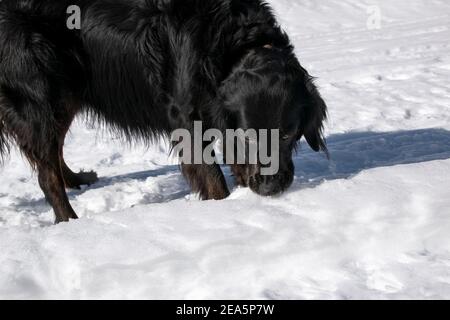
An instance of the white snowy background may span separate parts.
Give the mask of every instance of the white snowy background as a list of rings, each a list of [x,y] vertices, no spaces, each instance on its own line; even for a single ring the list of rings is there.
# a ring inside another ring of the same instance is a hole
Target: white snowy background
[[[53,214],[37,184],[36,176],[16,151],[0,170],[0,298],[45,298],[246,299],[351,299],[450,298],[450,2],[446,0],[271,0],[281,23],[291,36],[302,64],[315,76],[329,107],[327,133],[332,161],[304,146],[295,158],[297,179],[288,193],[276,198],[262,198],[245,189],[235,189],[228,169],[227,176],[233,191],[228,200],[201,202],[191,195],[164,143],[147,150],[142,146],[130,148],[100,128],[90,128],[78,120],[67,140],[66,157],[74,169],[95,169],[101,177],[100,182],[91,187],[69,193],[71,202],[81,220],[53,226]],[[381,29],[372,29],[371,5],[381,12]]]

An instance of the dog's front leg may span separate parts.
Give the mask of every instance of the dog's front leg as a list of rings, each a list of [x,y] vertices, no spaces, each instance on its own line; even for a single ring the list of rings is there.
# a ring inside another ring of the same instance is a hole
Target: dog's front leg
[[[198,127],[198,122],[189,130],[183,130],[177,133],[172,133],[172,141],[174,145],[175,152],[181,160],[181,170],[191,187],[193,193],[199,193],[201,200],[221,200],[227,198],[230,194],[222,170],[215,160],[215,154],[213,150],[209,155],[213,158],[205,159],[205,152],[206,148],[211,147],[211,143],[204,141],[201,145],[197,139],[203,136],[204,132],[201,127]]]
[[[218,164],[209,165],[205,164],[194,165],[188,164],[181,164],[183,174],[188,181],[192,189],[192,191],[199,194],[202,200],[221,200],[226,198],[230,195],[222,170]]]

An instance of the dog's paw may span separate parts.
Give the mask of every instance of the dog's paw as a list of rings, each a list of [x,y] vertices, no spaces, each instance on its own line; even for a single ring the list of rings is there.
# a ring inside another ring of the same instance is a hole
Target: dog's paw
[[[81,171],[78,173],[65,178],[65,182],[66,188],[80,190],[83,185],[89,186],[99,181],[98,176],[96,172],[92,171],[88,172]]]
[[[80,171],[77,175],[81,183],[81,185],[87,185],[89,186],[96,183],[99,180],[98,175],[97,173],[93,171],[87,172]]]

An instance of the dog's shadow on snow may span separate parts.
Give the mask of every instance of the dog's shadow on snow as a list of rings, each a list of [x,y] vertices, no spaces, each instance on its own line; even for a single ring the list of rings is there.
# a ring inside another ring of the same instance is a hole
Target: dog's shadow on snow
[[[442,129],[423,129],[425,130],[401,131],[384,133],[364,132],[355,132],[330,136],[327,140],[330,156],[330,161],[324,155],[312,152],[304,142],[294,159],[296,169],[296,179],[292,189],[297,189],[314,187],[326,180],[345,179],[353,176],[364,170],[376,168],[438,160],[450,159],[450,131]]]
[[[367,132],[354,132],[329,136],[327,140],[330,156],[330,160],[322,153],[314,153],[304,142],[294,158],[294,162],[296,169],[295,174],[296,178],[292,190],[314,187],[326,180],[345,179],[353,176],[364,170],[382,167],[386,167],[404,164],[410,164],[436,160],[450,159],[450,131],[442,129],[423,129],[425,130],[401,131],[383,133]],[[102,188],[106,186],[130,180],[145,180],[152,177],[162,176],[171,174],[178,175],[179,186],[177,191],[170,195],[163,202],[185,197],[189,192],[189,188],[182,178],[178,166],[175,165],[156,170],[142,171],[113,177],[101,178],[98,183],[88,188],[88,190]],[[233,181],[229,168],[223,167],[229,185],[233,188]]]
[[[131,181],[145,181],[152,178],[157,178],[161,177],[158,181],[158,185],[163,191],[148,195],[145,200],[145,204],[156,203],[163,203],[178,199],[183,198],[190,194],[190,191],[187,183],[181,175],[180,170],[178,165],[169,165],[159,169],[134,172],[126,174],[108,177],[100,177],[99,181],[93,185],[88,187],[85,187],[81,190],[72,190],[68,192],[69,199],[82,194],[89,190],[95,190],[114,185]]]
[[[354,132],[329,136],[327,142],[330,155],[330,160],[322,153],[315,153],[303,142],[294,159],[296,180],[294,184],[294,188],[315,186],[326,180],[345,179],[353,176],[364,170],[380,167],[385,167],[403,164],[410,164],[436,160],[450,159],[450,131],[442,129],[423,129],[425,130],[402,131],[384,133],[366,132]],[[149,178],[179,173],[179,168],[176,164],[161,169],[136,172],[112,177],[102,177],[99,182],[85,190],[99,189],[111,185],[131,180],[145,180]],[[187,184],[183,184],[180,176],[180,190],[172,195],[169,200],[174,200],[188,195]],[[232,185],[232,180],[229,176],[230,170],[224,167],[228,182]],[[84,191],[74,191],[69,194],[79,194]]]

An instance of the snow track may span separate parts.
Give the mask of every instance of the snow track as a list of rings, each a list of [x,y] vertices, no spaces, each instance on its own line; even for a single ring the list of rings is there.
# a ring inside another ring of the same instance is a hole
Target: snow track
[[[53,227],[53,215],[27,165],[15,151],[0,173],[0,298],[107,298],[236,299],[243,298],[266,299],[349,299],[450,298],[450,4],[445,0],[383,1],[330,0],[326,1],[272,0],[280,19],[294,41],[301,63],[314,75],[329,106],[330,119],[327,128],[331,160],[312,152],[304,145],[295,157],[296,177],[293,188],[279,198],[261,198],[244,189],[235,189],[226,201],[201,202],[191,195],[173,160],[167,157],[168,148],[163,142],[147,150],[143,147],[128,148],[105,131],[86,127],[80,119],[72,130],[67,143],[66,157],[72,167],[97,170],[101,178],[98,184],[69,194],[72,205],[82,219]],[[380,31],[366,28],[369,5],[378,5],[382,18]],[[229,183],[233,188],[230,172],[226,170]]]

